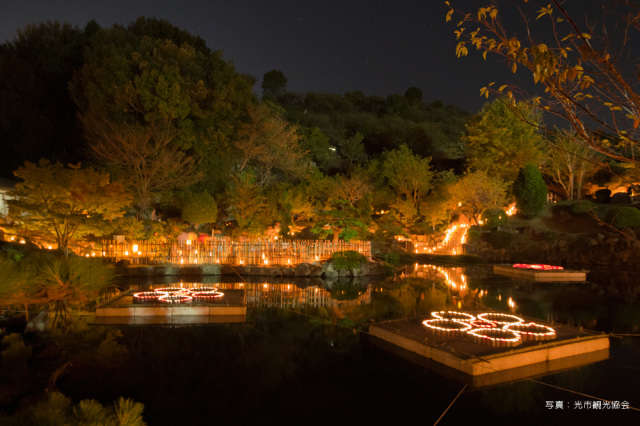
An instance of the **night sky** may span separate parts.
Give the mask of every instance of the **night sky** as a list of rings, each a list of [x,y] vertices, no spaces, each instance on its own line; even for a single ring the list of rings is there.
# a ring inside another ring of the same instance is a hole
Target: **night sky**
[[[491,81],[510,77],[505,65],[495,61],[484,62],[475,51],[469,57],[458,59],[455,55],[454,23],[445,23],[446,8],[444,1],[422,0],[275,0],[263,1],[185,0],[177,1],[127,0],[1,0],[0,5],[0,42],[11,40],[18,29],[28,24],[50,20],[70,23],[81,28],[93,18],[103,27],[109,27],[116,23],[126,26],[140,16],[160,18],[204,39],[210,48],[223,51],[225,59],[233,62],[238,71],[256,77],[256,94],[261,92],[260,86],[264,73],[273,69],[280,69],[288,79],[288,91],[304,93],[310,91],[342,94],[349,91],[359,90],[368,95],[402,94],[411,86],[419,87],[423,92],[425,102],[440,100],[474,112],[478,111],[486,99],[479,97],[479,89]],[[483,2],[466,0],[458,3],[473,8]]]

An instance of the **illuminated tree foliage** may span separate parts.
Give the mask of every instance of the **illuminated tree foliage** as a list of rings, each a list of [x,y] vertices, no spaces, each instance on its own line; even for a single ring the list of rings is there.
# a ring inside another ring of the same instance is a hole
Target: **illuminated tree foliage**
[[[428,194],[434,175],[430,163],[432,158],[422,158],[418,155],[414,155],[406,145],[402,145],[399,149],[387,152],[384,158],[384,174],[387,179],[390,186],[393,187],[399,197],[410,201],[417,210],[421,199]]]
[[[535,109],[522,103],[517,103],[513,109],[501,99],[497,99],[484,105],[480,113],[467,124],[467,134],[461,138],[465,143],[465,152],[470,170],[484,170],[491,176],[499,177],[506,181],[512,182],[516,177],[519,169],[528,163],[541,164],[544,158],[543,147],[543,139],[536,126],[541,121],[539,115]],[[536,127],[528,124],[535,123]]]
[[[486,209],[501,207],[505,205],[505,197],[507,190],[507,184],[500,179],[490,176],[484,171],[475,171],[467,174],[450,187],[450,191],[454,202],[459,203],[458,210],[472,220],[477,224],[480,216]]]
[[[502,58],[514,73],[524,68],[538,86],[544,89],[544,94],[531,99],[531,104],[565,121],[572,126],[577,135],[576,142],[619,161],[637,161],[637,151],[639,147],[640,96],[637,92],[637,69],[640,62],[634,43],[640,29],[640,22],[637,18],[637,4],[630,2],[603,2],[598,16],[586,16],[581,2],[571,3],[577,9],[570,11],[569,5],[560,0],[552,0],[544,7],[525,1],[505,3],[504,8],[516,8],[517,18],[503,20],[502,7],[492,4],[467,13],[456,9],[447,1],[449,9],[445,20],[450,21],[454,15],[459,19],[455,34],[459,41],[456,50],[457,56],[466,56],[470,47],[475,47],[486,60],[488,52]],[[531,98],[521,86],[491,82],[480,90],[481,95],[487,96],[491,93],[507,96],[510,100]],[[614,134],[614,140],[601,135]]]
[[[316,226],[313,227],[312,231],[324,239],[333,234],[333,242],[337,244],[339,237],[347,241],[354,239],[365,239],[368,234],[368,222],[370,222],[370,216],[367,218],[365,213],[350,204],[347,200],[342,199],[338,199],[332,201],[327,208],[318,212],[316,220]]]
[[[255,172],[258,184],[262,187],[274,181],[277,177],[288,178],[298,178],[303,176],[306,171],[305,153],[300,146],[300,138],[297,134],[297,127],[291,125],[271,110],[267,104],[258,104],[248,106],[248,116],[247,121],[239,125],[238,133],[234,139],[234,144],[239,152],[237,170],[241,174],[248,166]]]
[[[246,172],[239,174],[233,175],[231,184],[227,192],[226,197],[229,207],[229,211],[235,218],[238,223],[239,230],[246,231],[258,226],[259,216],[267,207],[266,200],[252,174]]]
[[[585,179],[589,177],[599,169],[599,155],[594,151],[584,144],[576,140],[575,132],[561,131],[555,133],[553,138],[549,142],[550,154],[547,161],[544,166],[546,174],[565,190],[567,199],[573,200],[581,198],[581,190]]]
[[[98,235],[109,232],[109,221],[122,217],[125,212],[125,208],[131,201],[131,195],[118,182],[111,182],[109,174],[98,172],[90,168],[82,169],[79,164],[66,167],[60,163],[51,164],[46,160],[42,160],[37,164],[27,162],[13,174],[22,180],[9,195],[12,199],[8,201],[10,208],[9,215],[14,221],[48,240],[55,241],[59,250],[67,253],[70,245],[75,239],[88,234]]]

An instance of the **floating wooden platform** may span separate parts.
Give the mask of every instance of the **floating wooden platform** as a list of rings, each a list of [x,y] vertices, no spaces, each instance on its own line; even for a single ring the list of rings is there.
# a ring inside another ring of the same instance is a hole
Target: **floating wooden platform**
[[[516,268],[510,265],[494,265],[493,272],[496,274],[514,277],[537,282],[582,282],[586,281],[586,276],[588,271],[582,270],[541,270],[521,268]]]
[[[552,325],[558,335],[554,340],[525,342],[514,348],[497,348],[473,342],[467,337],[450,337],[439,335],[424,326],[421,321],[428,318],[389,321],[370,326],[371,341],[378,346],[446,376],[455,378],[475,387],[489,386],[529,377],[539,376],[607,359],[609,355],[609,336],[590,333],[568,326],[560,325]]]
[[[243,290],[226,290],[224,300],[220,302],[208,303],[178,304],[134,304],[131,294],[124,296],[103,307],[96,309],[95,324],[196,324],[242,322],[246,322],[246,303],[244,303],[245,296]]]

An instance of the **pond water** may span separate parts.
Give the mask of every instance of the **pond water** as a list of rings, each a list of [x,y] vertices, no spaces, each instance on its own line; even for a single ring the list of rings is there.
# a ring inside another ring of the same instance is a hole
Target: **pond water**
[[[183,326],[113,326],[107,330],[118,335],[102,348],[107,355],[81,358],[59,383],[60,390],[74,399],[95,398],[106,403],[124,395],[146,404],[144,418],[150,425],[197,424],[248,424],[260,422],[287,424],[434,424],[452,404],[438,424],[488,423],[499,424],[577,424],[639,424],[640,412],[640,372],[640,274],[620,269],[591,272],[586,283],[535,283],[493,275],[491,265],[413,265],[392,278],[349,281],[254,279],[204,277],[198,283],[245,290],[248,309],[245,323]],[[470,310],[487,308],[549,322],[553,321],[612,334],[610,359],[550,375],[477,390],[406,361],[371,344],[366,332],[369,324],[390,319],[426,316],[433,310]],[[168,281],[131,280],[128,284],[141,288],[172,283]],[[595,398],[622,403],[618,408],[609,407]],[[184,277],[183,284],[194,281]]]

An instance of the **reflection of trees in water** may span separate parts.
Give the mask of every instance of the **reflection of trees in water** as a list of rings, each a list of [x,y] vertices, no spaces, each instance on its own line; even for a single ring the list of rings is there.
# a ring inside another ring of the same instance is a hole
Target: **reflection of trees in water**
[[[371,304],[362,307],[368,317],[380,320],[414,317],[425,315],[429,315],[431,311],[443,309],[451,303],[451,296],[449,292],[434,282],[422,279],[406,278],[398,280],[390,280],[375,286],[371,299]]]
[[[132,397],[145,404],[145,420],[150,424],[203,424],[207,418],[226,424],[245,424],[272,410],[273,398],[277,395],[291,397],[289,389],[302,389],[308,386],[308,378],[319,367],[325,368],[338,358],[351,357],[360,345],[359,337],[350,330],[331,325],[329,317],[321,321],[321,315],[313,310],[308,311],[316,320],[282,309],[256,309],[250,311],[246,324],[188,327],[123,327],[120,342],[127,350],[121,356],[110,358],[87,356],[78,356],[69,374],[61,384],[62,391],[77,400],[90,396],[100,400],[111,400],[122,395]],[[276,404],[282,408],[282,400]],[[247,402],[252,406],[247,411]]]

